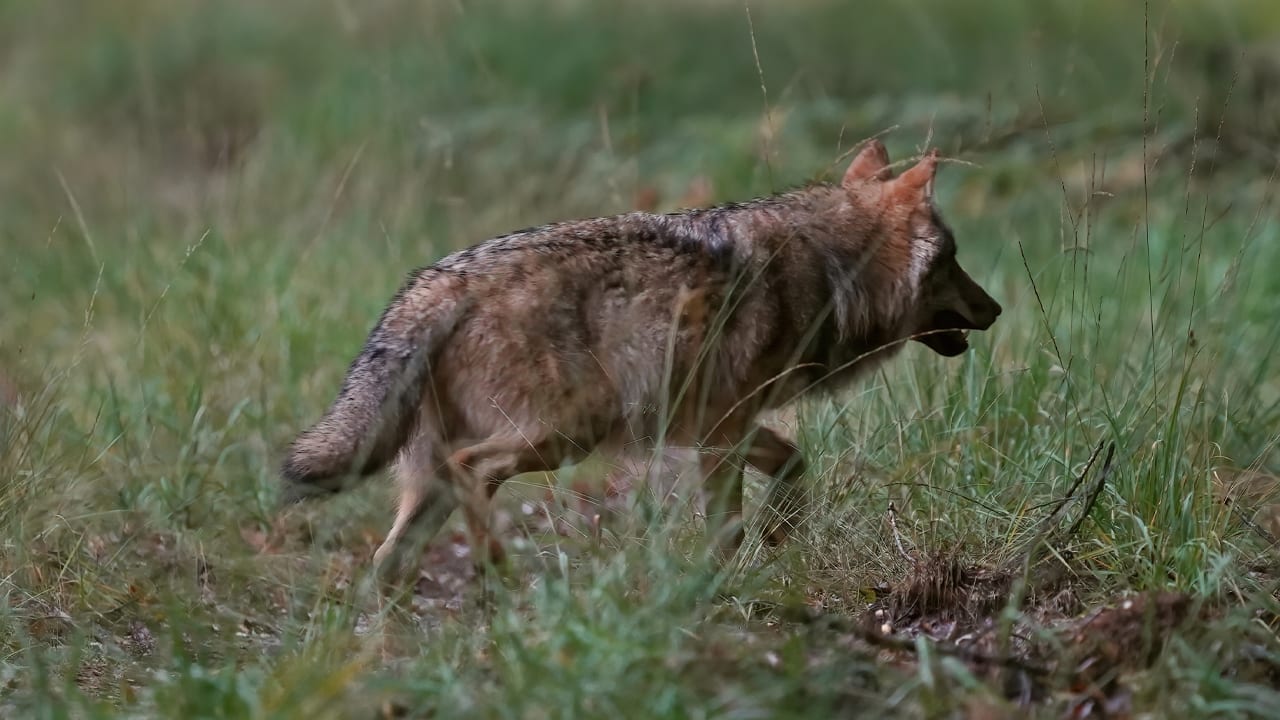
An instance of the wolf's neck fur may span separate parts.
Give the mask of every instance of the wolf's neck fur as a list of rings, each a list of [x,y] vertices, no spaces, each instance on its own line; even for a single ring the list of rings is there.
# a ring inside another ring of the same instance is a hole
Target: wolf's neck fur
[[[896,324],[906,300],[901,282],[876,271],[882,240],[876,217],[860,216],[842,187],[828,184],[816,184],[767,197],[659,216],[664,220],[672,236],[686,238],[714,252],[732,248],[734,253],[767,276],[786,277],[789,281],[774,286],[774,291],[790,295],[804,306],[828,305],[840,342],[855,337],[879,336],[894,329],[880,326]]]

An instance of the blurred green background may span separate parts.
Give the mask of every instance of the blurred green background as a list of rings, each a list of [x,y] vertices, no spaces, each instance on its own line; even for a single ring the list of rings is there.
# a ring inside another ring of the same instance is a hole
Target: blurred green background
[[[950,160],[940,175],[941,208],[958,235],[962,263],[1005,305],[1006,315],[969,356],[953,363],[915,351],[850,396],[822,402],[802,413],[800,431],[821,499],[813,527],[779,563],[748,567],[736,580],[756,594],[857,617],[867,590],[911,576],[883,531],[884,508],[895,501],[913,546],[987,567],[1004,566],[1101,439],[1118,442],[1122,458],[1070,562],[1077,611],[1127,590],[1170,590],[1232,601],[1206,634],[1176,635],[1155,665],[1123,678],[1139,711],[1264,716],[1276,700],[1275,606],[1268,535],[1280,527],[1274,496],[1280,397],[1275,366],[1280,259],[1271,193],[1280,144],[1280,5],[1270,0],[1167,1],[1045,0],[522,2],[120,0],[116,2],[0,0],[0,710],[15,716],[368,717],[389,697],[419,716],[801,717],[814,711],[942,717],[978,702],[1007,710],[1015,700],[956,661],[890,665],[844,636],[760,616],[748,603],[718,607],[681,540],[614,539],[597,558],[536,541],[531,557],[544,564],[482,620],[474,609],[436,608],[392,651],[372,649],[343,593],[390,520],[385,482],[281,521],[274,476],[283,444],[320,413],[381,309],[409,269],[501,232],[555,220],[744,199],[840,173],[847,150],[881,132],[895,161],[937,146]],[[1075,686],[1065,681],[1031,706],[1051,715]],[[514,487],[510,503],[542,492]]]

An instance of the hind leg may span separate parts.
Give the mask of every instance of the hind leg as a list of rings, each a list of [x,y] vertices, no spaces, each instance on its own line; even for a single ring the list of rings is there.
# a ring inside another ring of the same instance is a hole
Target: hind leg
[[[565,458],[563,449],[558,442],[520,437],[497,437],[461,449],[453,453],[446,462],[452,484],[462,504],[469,530],[473,556],[479,565],[486,557],[496,565],[505,559],[505,553],[499,540],[490,534],[489,521],[490,500],[502,483],[513,476],[528,472],[542,472],[556,470]]]
[[[374,555],[374,563],[379,580],[388,587],[413,578],[423,548],[441,529],[459,502],[453,487],[435,476],[436,465],[432,451],[423,443],[410,446],[400,458],[394,471],[400,491],[400,497],[395,521],[387,536]]]
[[[374,564],[380,579],[384,584],[391,584],[412,579],[421,552],[442,527],[458,504],[456,497],[448,488],[435,484],[416,483],[402,489],[396,519],[390,532],[374,554]]]

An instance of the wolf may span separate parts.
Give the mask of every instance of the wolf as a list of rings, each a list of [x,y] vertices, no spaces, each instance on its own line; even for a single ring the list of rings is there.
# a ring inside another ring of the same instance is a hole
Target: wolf
[[[455,509],[463,509],[473,549],[500,562],[503,546],[488,532],[488,502],[503,482],[519,473],[556,470],[596,452],[614,453],[657,446],[695,449],[707,500],[707,528],[721,557],[731,557],[743,541],[742,478],[744,463],[774,479],[764,501],[766,542],[781,543],[799,519],[805,464],[795,443],[757,422],[758,415],[813,393],[834,391],[898,353],[908,341],[918,341],[942,356],[958,356],[969,348],[968,331],[990,328],[1003,309],[957,263],[955,239],[933,196],[939,153],[932,149],[895,178],[883,143],[871,139],[854,156],[839,182],[819,182],[751,201],[663,214],[643,212],[549,224],[489,239],[411,272],[373,327],[327,412],[293,441],[282,464],[285,503],[333,492],[392,463],[400,497],[394,522],[373,561],[384,580],[399,576]]]

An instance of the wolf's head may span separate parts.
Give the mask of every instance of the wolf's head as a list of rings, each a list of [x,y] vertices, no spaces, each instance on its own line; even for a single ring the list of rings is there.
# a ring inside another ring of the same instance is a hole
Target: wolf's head
[[[915,165],[892,178],[886,148],[877,140],[872,140],[855,156],[841,183],[862,216],[874,219],[866,229],[871,262],[868,271],[880,273],[891,287],[899,305],[894,314],[901,317],[905,336],[912,337],[943,356],[957,356],[968,348],[967,331],[988,329],[1002,312],[1002,307],[968,276],[957,262],[955,237],[940,216],[933,193],[937,164],[937,150],[931,150]]]

